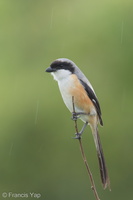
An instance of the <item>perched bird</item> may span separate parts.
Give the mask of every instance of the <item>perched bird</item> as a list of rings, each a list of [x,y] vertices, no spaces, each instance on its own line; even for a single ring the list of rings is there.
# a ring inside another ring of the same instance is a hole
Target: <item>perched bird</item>
[[[80,138],[84,130],[87,125],[90,125],[96,148],[99,163],[101,178],[104,189],[107,187],[110,187],[110,182],[106,166],[102,147],[98,131],[98,124],[100,123],[101,126],[103,126],[103,123],[101,115],[101,111],[99,103],[96,95],[94,90],[92,86],[86,77],[73,61],[70,60],[65,58],[59,58],[61,59],[57,59],[50,64],[50,67],[47,68],[46,71],[52,74],[54,78],[58,83],[59,88],[64,102],[67,107],[70,111],[72,114],[73,112],[73,103],[74,103],[75,110],[76,116],[73,116],[73,118],[79,118],[84,122],[84,126],[78,134],[76,134],[76,138]],[[72,102],[72,96],[74,101],[75,102]]]

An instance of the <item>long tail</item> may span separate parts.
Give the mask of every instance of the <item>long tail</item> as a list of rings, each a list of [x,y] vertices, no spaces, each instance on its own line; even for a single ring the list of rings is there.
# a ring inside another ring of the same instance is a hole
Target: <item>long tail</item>
[[[94,140],[96,147],[97,153],[99,164],[101,179],[103,186],[103,187],[105,190],[108,186],[109,188],[110,190],[110,182],[107,170],[105,161],[102,147],[100,140],[100,136],[99,135],[98,130],[96,127],[95,129],[91,127],[94,139]]]

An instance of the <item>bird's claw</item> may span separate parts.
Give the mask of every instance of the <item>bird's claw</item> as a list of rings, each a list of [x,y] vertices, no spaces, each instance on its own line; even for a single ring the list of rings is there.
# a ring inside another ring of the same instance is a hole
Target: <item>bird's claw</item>
[[[72,116],[71,119],[75,121],[80,117],[78,113],[72,112]]]
[[[79,133],[75,133],[76,136],[72,138],[75,139],[81,139],[81,134]]]

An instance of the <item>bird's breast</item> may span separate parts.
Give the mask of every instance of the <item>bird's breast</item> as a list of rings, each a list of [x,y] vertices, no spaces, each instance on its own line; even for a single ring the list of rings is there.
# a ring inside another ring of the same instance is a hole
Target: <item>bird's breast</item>
[[[71,112],[73,112],[73,106],[72,97],[74,97],[74,101],[75,111],[78,112],[83,112],[89,114],[95,114],[96,112],[94,106],[92,102],[88,96],[83,86],[80,81],[75,74],[72,74],[72,75],[58,82],[59,87],[63,100],[67,107],[70,111]]]

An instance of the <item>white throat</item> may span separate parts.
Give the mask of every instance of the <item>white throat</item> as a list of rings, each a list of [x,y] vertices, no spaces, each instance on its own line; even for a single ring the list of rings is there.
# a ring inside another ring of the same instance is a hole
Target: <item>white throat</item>
[[[53,72],[51,73],[54,78],[56,81],[60,81],[64,79],[69,78],[67,77],[71,75],[71,72],[68,70],[60,69],[62,70],[59,70],[55,72]]]

